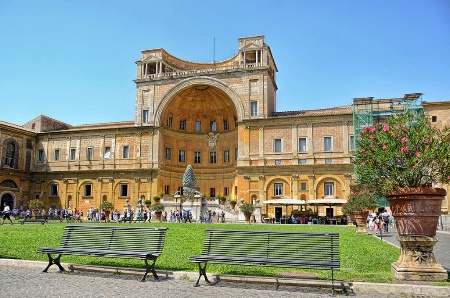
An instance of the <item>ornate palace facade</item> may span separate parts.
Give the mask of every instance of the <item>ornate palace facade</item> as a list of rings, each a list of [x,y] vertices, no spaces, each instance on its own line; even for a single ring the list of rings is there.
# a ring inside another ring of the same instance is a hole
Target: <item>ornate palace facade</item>
[[[0,122],[0,144],[2,155],[0,174],[0,194],[2,202],[10,202],[12,207],[26,206],[27,199],[38,197],[45,201],[46,208],[76,208],[86,212],[90,206],[98,207],[101,202],[110,200],[120,211],[127,202],[135,207],[139,198],[146,200],[158,196],[170,201],[182,185],[182,178],[187,165],[193,165],[198,189],[206,198],[219,197],[256,202],[285,196],[306,201],[328,197],[346,199],[354,176],[352,161],[355,133],[353,104],[326,109],[276,112],[277,68],[269,46],[264,43],[264,36],[252,36],[238,39],[238,54],[225,61],[210,63],[196,63],[182,60],[171,55],[163,49],[144,50],[137,62],[135,116],[134,121],[73,126],[41,115],[22,126]],[[422,103],[425,114],[433,118],[437,125],[445,125],[449,117],[450,102]],[[279,216],[286,210],[283,206],[263,207],[261,211],[270,217]],[[400,99],[382,101],[401,108],[403,101],[419,99],[420,94],[412,94]],[[341,208],[321,206],[317,210],[320,215],[341,215]],[[443,206],[443,212],[448,213],[448,199]]]

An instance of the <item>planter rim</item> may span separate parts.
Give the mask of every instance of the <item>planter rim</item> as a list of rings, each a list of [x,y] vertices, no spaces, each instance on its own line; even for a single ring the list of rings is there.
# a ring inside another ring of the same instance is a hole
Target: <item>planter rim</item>
[[[401,188],[394,192],[388,195],[385,196],[388,197],[393,197],[402,195],[421,194],[434,195],[445,196],[447,192],[446,190],[442,188],[424,187],[413,187],[411,188]]]

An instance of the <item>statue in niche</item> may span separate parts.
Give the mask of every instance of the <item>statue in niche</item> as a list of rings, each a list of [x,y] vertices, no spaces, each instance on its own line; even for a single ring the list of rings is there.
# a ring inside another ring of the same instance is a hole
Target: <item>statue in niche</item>
[[[71,210],[72,208],[72,201],[73,200],[69,199],[68,204],[68,209]]]
[[[217,147],[219,133],[215,135],[213,132],[211,132],[207,135],[206,136],[208,140],[208,145],[210,149],[213,149]]]

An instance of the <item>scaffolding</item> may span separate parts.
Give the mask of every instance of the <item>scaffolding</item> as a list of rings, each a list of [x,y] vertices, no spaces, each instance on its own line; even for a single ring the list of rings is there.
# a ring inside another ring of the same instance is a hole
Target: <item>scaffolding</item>
[[[373,97],[359,98],[354,98],[352,108],[353,116],[354,138],[353,138],[355,150],[359,150],[357,147],[357,140],[362,130],[368,126],[371,126],[376,123],[382,123],[389,117],[392,115],[402,113],[409,111],[414,113],[421,117],[423,116],[422,97],[422,93],[414,93],[410,94],[405,94],[403,98],[379,99],[374,99]],[[378,206],[387,206],[389,205],[385,198],[378,198]],[[355,169],[356,174],[356,165],[354,165]]]
[[[354,134],[355,136],[354,141],[356,141],[360,133],[365,127],[373,125],[375,123],[382,122],[392,115],[409,111],[416,113],[421,116],[423,116],[422,98],[422,93],[414,93],[410,94],[405,94],[403,98],[379,99],[374,99],[373,97],[359,98],[354,98],[352,107],[353,115]]]

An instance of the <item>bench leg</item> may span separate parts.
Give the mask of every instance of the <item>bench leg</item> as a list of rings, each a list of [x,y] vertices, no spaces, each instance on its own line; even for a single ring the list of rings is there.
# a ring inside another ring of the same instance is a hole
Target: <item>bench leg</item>
[[[61,272],[63,272],[66,270],[61,266],[60,261],[61,254],[60,254],[55,258],[52,257],[50,253],[47,253],[49,261],[49,263],[47,267],[43,270],[43,272],[47,272],[48,268],[52,265],[54,264],[58,266]]]
[[[206,275],[206,271],[207,263],[204,263],[204,266],[202,266],[202,263],[198,263],[199,269],[199,277],[194,287],[196,287],[200,286],[200,283],[199,283],[201,276],[204,276],[205,281],[210,285],[214,284],[212,283],[208,280],[208,279]]]
[[[153,276],[155,280],[159,280],[159,278],[155,270],[155,268],[156,258],[152,257],[148,257],[145,259],[146,271],[143,277],[140,281],[144,282],[146,279],[148,273],[151,272],[152,272]],[[153,262],[150,264],[149,265],[149,260]]]

